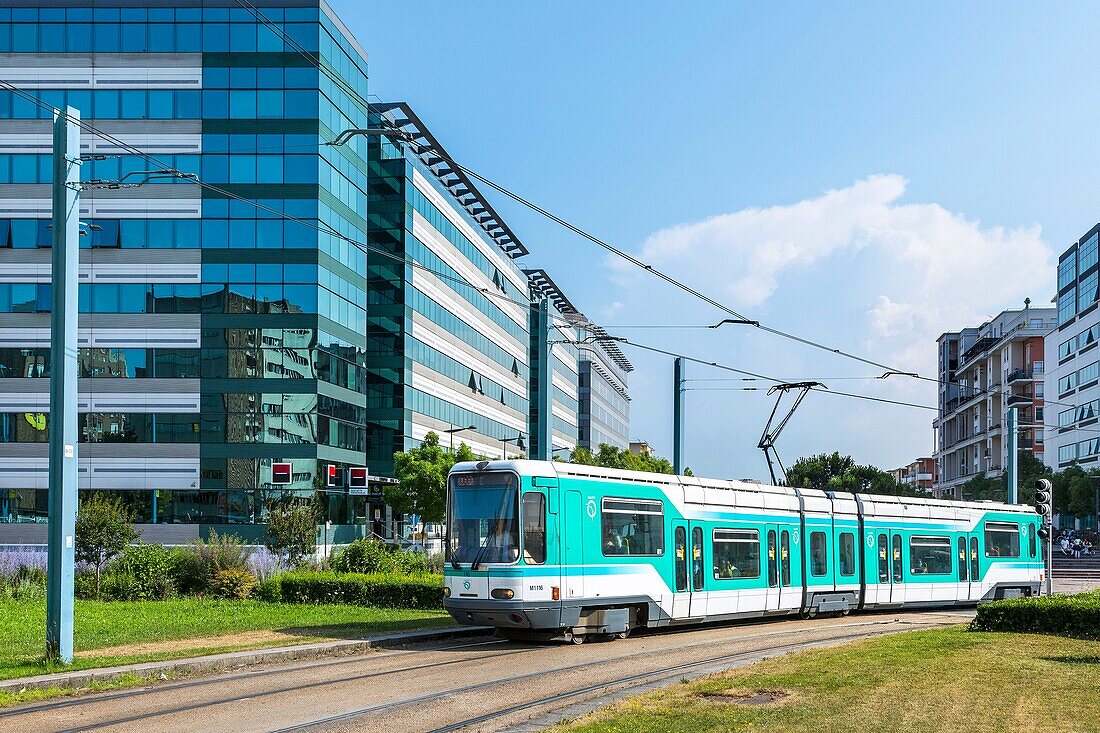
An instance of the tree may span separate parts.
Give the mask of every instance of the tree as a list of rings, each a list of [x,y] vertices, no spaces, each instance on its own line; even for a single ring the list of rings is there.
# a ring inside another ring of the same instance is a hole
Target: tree
[[[897,482],[891,474],[874,466],[856,464],[852,457],[834,452],[830,454],[823,454],[800,458],[787,471],[787,486],[854,493],[902,496],[918,496],[922,493],[915,488]]]
[[[589,448],[579,447],[572,451],[569,462],[580,465],[591,465],[603,467],[646,472],[670,474],[674,473],[673,467],[667,459],[655,456],[643,454],[636,454],[627,449],[621,449],[603,442],[594,454]]]
[[[1007,470],[998,477],[990,478],[984,472],[980,472],[963,484],[960,490],[961,497],[968,501],[991,501],[1006,502],[1008,499]],[[1034,482],[1040,478],[1053,478],[1053,471],[1036,458],[1030,451],[1022,450],[1018,454],[1017,464],[1018,470],[1018,502],[1024,504],[1034,503],[1035,497]],[[1059,506],[1066,507],[1064,494]],[[1070,477],[1074,467],[1070,467]],[[1083,471],[1076,469],[1083,475]]]
[[[267,534],[265,544],[274,554],[284,557],[290,566],[300,566],[305,558],[316,553],[317,516],[315,507],[308,504],[295,504],[279,502],[270,508],[267,520]]]
[[[423,522],[439,522],[444,520],[446,509],[446,476],[456,462],[471,461],[480,458],[463,442],[454,454],[442,448],[437,433],[429,431],[418,448],[394,454],[395,476],[399,481],[398,485],[387,486],[383,489],[386,502],[396,513],[421,515]]]
[[[75,560],[93,565],[95,569],[95,595],[99,598],[102,569],[112,559],[121,553],[133,541],[139,537],[140,532],[131,525],[132,516],[117,498],[113,499],[94,492],[80,504],[75,526],[76,541]]]

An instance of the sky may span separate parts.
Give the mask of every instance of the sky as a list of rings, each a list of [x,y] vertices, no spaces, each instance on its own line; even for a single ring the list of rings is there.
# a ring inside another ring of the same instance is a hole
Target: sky
[[[368,53],[370,94],[387,101],[407,101],[458,161],[756,321],[904,370],[935,376],[938,334],[979,324],[1007,308],[1051,306],[1057,256],[1100,220],[1095,173],[1100,167],[1096,33],[1100,5],[1085,3],[865,3],[443,2],[371,3],[329,0]],[[519,205],[496,196],[490,200],[531,252],[521,265],[546,268],[575,305],[611,333],[671,351],[782,379],[816,379],[837,390],[933,407],[936,385],[901,377],[873,380],[883,370],[747,327],[651,328],[715,323],[728,315],[667,285]],[[811,392],[776,444],[782,461],[835,449],[889,470],[932,452],[934,411]],[[685,462],[698,476],[767,478],[767,469],[757,444],[773,402],[760,382],[698,381],[737,378],[731,373],[691,363],[685,396]],[[631,435],[672,456],[672,360],[623,345],[635,368],[631,380]]]

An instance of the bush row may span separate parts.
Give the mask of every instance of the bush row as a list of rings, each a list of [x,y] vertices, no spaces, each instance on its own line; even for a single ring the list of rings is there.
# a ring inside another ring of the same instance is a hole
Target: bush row
[[[285,573],[277,578],[277,583],[271,583],[261,590],[260,596],[277,592],[280,601],[295,603],[317,603],[348,604],[392,608],[433,610],[443,608],[443,591],[441,577],[433,575],[418,575],[412,576],[352,573],[338,573],[325,571]]]
[[[424,553],[404,550],[394,545],[368,539],[360,539],[334,552],[331,561],[332,569],[341,573],[418,575],[429,572],[428,559]]]
[[[1054,634],[1079,638],[1100,638],[1100,592],[1095,591],[1069,596],[1049,596],[995,601],[978,606],[976,617],[969,626],[972,631],[983,631]]]

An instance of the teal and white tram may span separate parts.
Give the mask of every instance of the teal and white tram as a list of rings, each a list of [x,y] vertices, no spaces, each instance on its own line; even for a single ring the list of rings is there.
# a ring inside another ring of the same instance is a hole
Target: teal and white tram
[[[1039,594],[1043,564],[1038,515],[1028,506],[826,492],[733,481],[635,472],[543,461],[485,461],[456,464],[448,479],[448,527],[445,576],[445,607],[460,624],[489,625],[517,635],[539,633],[580,642],[590,635],[624,635],[635,629],[738,619],[884,608],[971,605],[996,598]]]

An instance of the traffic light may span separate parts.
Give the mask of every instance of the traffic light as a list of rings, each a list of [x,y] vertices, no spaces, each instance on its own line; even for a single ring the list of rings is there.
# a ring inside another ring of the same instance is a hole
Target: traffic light
[[[1045,540],[1049,537],[1050,533],[1049,529],[1052,516],[1052,482],[1048,479],[1039,479],[1035,482],[1036,498],[1036,510],[1041,518],[1041,527],[1037,533],[1040,538]]]

